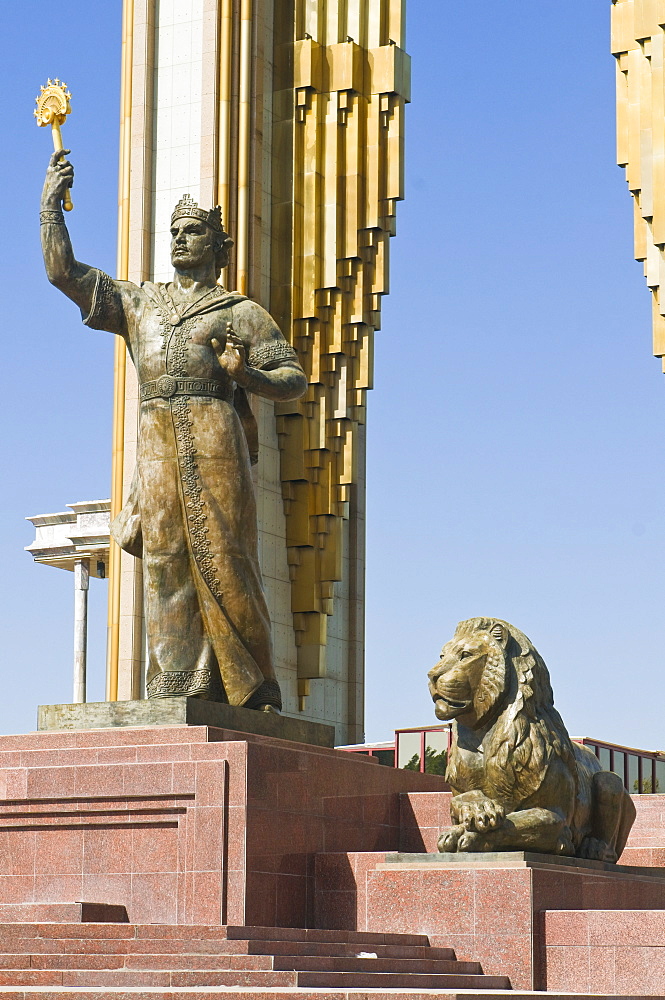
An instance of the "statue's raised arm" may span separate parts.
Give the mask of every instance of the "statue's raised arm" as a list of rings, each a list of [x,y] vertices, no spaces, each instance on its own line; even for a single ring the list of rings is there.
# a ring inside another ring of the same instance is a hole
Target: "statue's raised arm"
[[[81,262],[75,258],[62,207],[66,195],[73,182],[74,172],[72,165],[65,157],[69,150],[59,149],[52,154],[46,174],[41,200],[40,223],[42,249],[46,271],[49,281],[79,306],[84,323],[93,328],[106,330],[123,336],[127,336],[127,313],[133,305],[132,290],[137,289],[132,283],[116,281],[96,268]]]
[[[72,165],[65,157],[69,150],[60,150],[52,153],[47,170],[41,200],[40,224],[42,249],[48,280],[77,304],[85,315],[90,311],[96,280],[97,272],[87,265],[79,262],[75,259],[68,231],[65,224],[62,205],[66,195],[73,182],[74,172]]]

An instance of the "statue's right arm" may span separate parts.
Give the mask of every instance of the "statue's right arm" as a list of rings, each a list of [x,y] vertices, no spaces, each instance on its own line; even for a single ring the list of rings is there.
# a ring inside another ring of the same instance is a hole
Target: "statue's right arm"
[[[49,281],[75,302],[80,308],[84,315],[90,311],[97,277],[97,270],[75,260],[69,235],[65,225],[62,204],[67,189],[71,186],[74,174],[72,166],[64,157],[68,150],[62,150],[52,154],[47,170],[41,199],[40,226],[42,248],[45,266]]]

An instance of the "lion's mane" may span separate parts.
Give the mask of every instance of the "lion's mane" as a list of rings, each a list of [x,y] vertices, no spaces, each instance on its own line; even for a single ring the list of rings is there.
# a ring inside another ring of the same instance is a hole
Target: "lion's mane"
[[[454,638],[485,633],[489,653],[475,701],[487,706],[486,716],[495,716],[484,749],[486,782],[506,800],[517,804],[535,794],[544,779],[549,763],[557,756],[562,759],[571,773],[577,774],[573,748],[563,721],[555,708],[548,670],[540,655],[525,635],[511,625],[498,619],[476,618],[459,623]],[[446,778],[454,789],[457,767],[456,754],[453,750]]]

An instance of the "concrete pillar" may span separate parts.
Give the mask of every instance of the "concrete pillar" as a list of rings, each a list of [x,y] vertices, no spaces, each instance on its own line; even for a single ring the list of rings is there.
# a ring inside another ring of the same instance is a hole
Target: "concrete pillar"
[[[86,703],[86,668],[87,646],[87,622],[89,575],[89,559],[84,558],[75,560],[74,573],[75,595],[74,626],[74,670],[73,703]]]

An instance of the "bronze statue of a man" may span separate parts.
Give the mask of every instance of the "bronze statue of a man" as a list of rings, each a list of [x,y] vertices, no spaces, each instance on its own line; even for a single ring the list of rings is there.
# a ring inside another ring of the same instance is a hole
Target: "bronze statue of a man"
[[[195,696],[266,711],[279,711],[281,695],[274,673],[270,624],[258,562],[256,509],[250,462],[256,459],[256,428],[244,390],[276,400],[298,399],[307,389],[306,379],[295,354],[266,310],[243,295],[225,290],[217,281],[233,242],[223,228],[220,210],[204,211],[187,195],[176,205],[171,222],[172,282],[164,284],[121,282],[75,259],[61,206],[74,172],[63,151],[51,155],[41,202],[42,247],[48,279],[80,307],[85,325],[123,337],[138,374],[140,397],[137,467],[130,499],[111,529],[120,546],[143,559],[148,656],[147,697]]]

